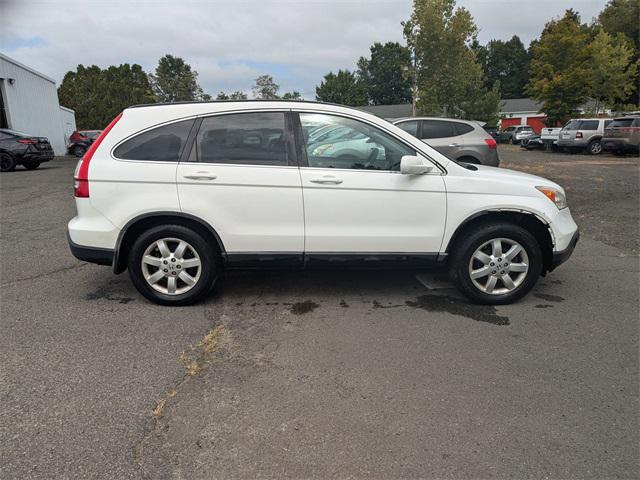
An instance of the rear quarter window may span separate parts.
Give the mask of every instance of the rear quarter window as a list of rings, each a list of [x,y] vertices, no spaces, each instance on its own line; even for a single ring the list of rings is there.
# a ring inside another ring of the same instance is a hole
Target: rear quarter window
[[[455,128],[456,130],[458,135],[463,135],[468,133],[474,130],[474,128],[470,125],[462,123],[457,123],[455,124]]]
[[[127,140],[116,148],[114,152],[114,156],[120,159],[129,160],[133,160],[177,162],[180,158],[194,121],[194,119],[177,122],[153,128],[137,135]]]

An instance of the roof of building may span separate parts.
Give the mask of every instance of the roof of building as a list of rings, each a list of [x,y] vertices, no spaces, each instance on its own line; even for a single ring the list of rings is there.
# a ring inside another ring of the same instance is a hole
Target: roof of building
[[[357,108],[385,119],[394,119],[408,117],[412,117],[412,104],[407,104],[382,105],[368,106],[362,106]]]
[[[519,112],[539,112],[542,107],[542,103],[534,100],[530,98],[520,98],[516,99],[507,99],[501,100],[500,107],[500,114]]]
[[[36,70],[21,63],[9,57],[4,54],[0,53],[0,59],[4,60],[17,66],[29,72],[46,80],[55,84],[55,80],[41,73]]]

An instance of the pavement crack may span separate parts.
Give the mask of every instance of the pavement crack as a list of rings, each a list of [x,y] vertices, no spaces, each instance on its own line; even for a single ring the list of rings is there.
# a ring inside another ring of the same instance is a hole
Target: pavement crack
[[[14,285],[23,282],[37,279],[58,273],[72,270],[77,269],[84,267],[88,265],[87,263],[82,263],[80,264],[74,265],[57,269],[46,272],[33,276],[18,279],[8,282],[0,284],[0,287],[5,287]]]

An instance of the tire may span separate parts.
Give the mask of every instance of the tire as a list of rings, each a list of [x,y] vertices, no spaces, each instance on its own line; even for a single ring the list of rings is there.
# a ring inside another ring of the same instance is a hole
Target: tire
[[[197,302],[210,292],[220,271],[217,248],[195,231],[180,225],[167,225],[152,228],[140,235],[131,247],[128,259],[128,269],[133,284],[142,295],[154,303],[170,306],[188,305]],[[183,255],[175,255],[181,243],[186,243]],[[168,250],[161,251],[159,241],[163,241]],[[182,279],[188,277],[195,283],[191,285]],[[143,265],[143,256],[148,259]],[[199,259],[199,266],[193,266]],[[191,267],[186,266],[189,260]]]
[[[13,156],[7,153],[2,153],[0,156],[0,172],[6,172],[15,170],[16,164],[15,160]]]
[[[37,161],[29,161],[23,163],[24,168],[28,170],[33,170],[37,169],[40,165],[41,163]]]
[[[451,265],[452,278],[458,289],[474,303],[499,305],[512,303],[526,295],[535,285],[541,273],[543,260],[541,248],[536,239],[529,231],[515,224],[498,222],[479,225],[466,232],[459,242],[455,244]],[[513,245],[519,246],[522,250],[510,259],[508,265],[503,259]],[[493,248],[493,240],[498,240],[502,248],[502,256],[494,258],[496,252]],[[480,248],[484,248],[486,260],[479,260],[475,256]],[[488,276],[482,276],[472,279],[471,273],[482,274],[486,267]],[[508,276],[511,281],[511,287],[502,281]],[[493,288],[489,282],[493,282]],[[510,272],[511,267],[515,270]]]
[[[593,140],[588,144],[587,149],[587,153],[591,155],[597,155],[601,154],[603,150],[601,142],[598,138],[597,140]]]
[[[72,152],[74,156],[78,157],[82,157],[84,154],[86,150],[84,147],[77,145],[73,147]]]

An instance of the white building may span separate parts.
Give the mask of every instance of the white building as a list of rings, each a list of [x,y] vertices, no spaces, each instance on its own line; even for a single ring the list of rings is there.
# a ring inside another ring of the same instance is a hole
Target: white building
[[[54,80],[0,53],[0,128],[7,128],[33,135],[47,137],[51,144],[56,155],[65,155],[68,137],[76,128],[74,111],[59,105],[56,85]]]

